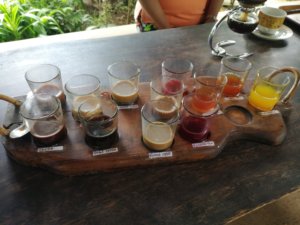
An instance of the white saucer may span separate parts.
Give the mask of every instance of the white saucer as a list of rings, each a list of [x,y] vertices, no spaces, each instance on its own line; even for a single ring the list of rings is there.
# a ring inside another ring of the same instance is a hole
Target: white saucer
[[[283,40],[288,38],[292,36],[293,35],[293,31],[288,27],[284,25],[282,25],[282,27],[273,35],[269,35],[261,33],[258,29],[257,27],[252,33],[256,36],[266,40],[276,41],[277,40]]]

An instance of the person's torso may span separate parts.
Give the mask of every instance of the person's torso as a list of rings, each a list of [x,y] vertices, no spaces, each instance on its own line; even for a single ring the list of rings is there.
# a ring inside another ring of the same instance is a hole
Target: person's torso
[[[204,16],[204,12],[206,5],[207,1],[197,0],[160,0],[160,3],[162,8],[166,15],[169,22],[172,27],[177,27],[193,25],[199,24],[202,19]],[[146,12],[142,11],[142,21],[146,23],[153,23],[152,19],[151,18]]]

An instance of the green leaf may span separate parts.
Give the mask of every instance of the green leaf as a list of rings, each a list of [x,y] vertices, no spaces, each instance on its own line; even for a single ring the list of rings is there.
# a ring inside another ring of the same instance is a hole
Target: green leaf
[[[25,19],[33,19],[35,21],[39,21],[40,19],[41,18],[32,13],[26,12],[28,13],[26,13],[21,16]]]

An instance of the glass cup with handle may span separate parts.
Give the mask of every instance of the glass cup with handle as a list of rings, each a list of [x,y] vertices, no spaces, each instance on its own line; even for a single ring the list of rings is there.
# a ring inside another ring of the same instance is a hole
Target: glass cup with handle
[[[285,90],[288,86],[290,82],[290,78],[288,73],[284,72],[282,73],[278,73],[279,69],[274,67],[264,67],[259,69],[257,73],[256,78],[252,86],[248,97],[248,101],[250,105],[259,110],[264,111],[271,111],[274,107],[280,100]]]

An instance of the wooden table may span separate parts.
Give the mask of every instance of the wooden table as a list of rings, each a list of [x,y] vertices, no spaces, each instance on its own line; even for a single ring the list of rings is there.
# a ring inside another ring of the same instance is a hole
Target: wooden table
[[[299,90],[294,99],[295,109],[287,121],[288,133],[283,145],[271,146],[245,140],[230,142],[219,156],[212,160],[176,165],[150,167],[90,175],[69,177],[56,175],[41,169],[22,166],[8,158],[4,149],[0,145],[0,224],[148,224],[222,224],[230,218],[277,198],[300,187],[300,144],[299,140],[300,122]],[[121,59],[133,60],[142,68],[142,81],[149,81],[151,77],[160,73],[160,63],[164,57],[175,55],[185,56],[193,62],[197,73],[218,74],[220,59],[212,56],[206,40],[213,24],[199,26],[165,30],[117,37],[75,40],[64,40],[52,42],[50,37],[41,43],[23,42],[15,47],[10,44],[0,44],[0,92],[12,96],[24,95],[29,89],[24,78],[25,71],[32,65],[40,63],[48,63],[55,64],[61,68],[64,84],[71,76],[81,73],[88,73],[100,76],[103,86],[107,86],[106,69],[109,64]],[[290,39],[277,42],[271,42],[259,39],[251,35],[241,35],[233,33],[224,27],[216,34],[215,41],[231,38],[237,41],[236,45],[229,48],[233,52],[254,51],[255,55],[250,58],[254,67],[249,77],[254,77],[256,69],[266,65],[271,65],[279,67],[288,66],[300,67],[299,52],[300,35],[294,29],[294,35]],[[3,118],[6,103],[0,102],[0,122]]]

